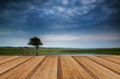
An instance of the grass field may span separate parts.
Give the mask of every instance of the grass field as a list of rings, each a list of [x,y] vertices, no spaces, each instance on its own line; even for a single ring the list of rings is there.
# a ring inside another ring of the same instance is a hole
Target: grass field
[[[38,53],[39,51],[39,55],[57,55],[64,54],[62,55],[67,54],[93,54],[91,53],[100,54],[115,55],[120,55],[120,48],[109,48],[95,49],[77,49],[63,48],[39,48]],[[35,55],[36,50],[34,48],[22,47],[0,47],[0,55]]]

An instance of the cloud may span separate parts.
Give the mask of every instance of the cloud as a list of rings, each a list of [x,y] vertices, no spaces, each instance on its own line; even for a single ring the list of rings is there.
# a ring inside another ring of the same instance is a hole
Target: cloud
[[[69,25],[59,24],[55,24],[51,26],[51,29],[60,30],[69,29],[73,30],[71,29],[78,28],[78,25]]]
[[[100,2],[101,1],[93,0],[54,0],[56,1],[48,0],[36,0],[29,2],[25,2],[29,0],[24,1],[16,3],[16,1],[14,2],[15,1],[10,2],[9,0],[9,4],[5,4],[7,5],[5,9],[0,13],[0,18],[7,20],[9,22],[9,26],[12,25],[19,26],[24,28],[24,26],[26,27],[27,22],[30,23],[31,23],[28,18],[33,18],[34,20],[38,19],[37,20],[41,21],[41,23],[38,23],[38,21],[34,23],[33,19],[32,22],[35,26],[45,24],[49,24],[49,22],[51,22],[50,25],[54,24],[53,20],[54,21],[56,21],[58,23],[66,23],[71,24],[69,23],[74,22],[77,24],[75,25],[80,25],[83,19],[87,17],[89,17],[83,22],[87,21],[87,22],[83,24],[83,26],[89,22],[90,22],[94,20],[95,23],[95,20],[101,18],[100,14],[101,15],[104,16],[111,12],[111,10],[109,10],[109,12],[107,7],[101,8],[104,9],[106,8],[106,10],[99,10],[102,12],[97,13],[98,11],[95,11],[97,8],[96,8]],[[92,18],[91,19],[91,15],[96,16],[98,17]],[[109,18],[107,17],[103,17],[102,20],[106,18]],[[92,11],[93,11],[92,13],[90,14],[87,14]],[[76,2],[80,4],[78,5],[76,5]],[[13,27],[15,26],[10,26]],[[44,19],[44,23],[43,21]],[[38,5],[39,4],[41,5]],[[67,6],[64,6],[65,5]],[[8,6],[10,7],[7,7]],[[104,13],[106,14],[103,14]],[[44,18],[45,17],[47,18]]]
[[[2,46],[27,46],[27,44],[29,40],[27,38],[17,37],[1,37],[0,39],[0,43],[2,43]],[[1,45],[0,44],[0,46],[1,46]]]
[[[81,2],[84,6],[85,5],[91,4],[96,2],[98,0],[81,0]]]
[[[12,32],[18,33],[18,35],[17,35],[13,33],[12,35],[16,36],[24,34],[25,36],[26,32],[22,31],[19,31],[17,30],[21,30],[23,29],[29,31],[30,35],[37,34],[35,33],[40,33],[44,34],[42,32],[46,33],[53,32],[57,34],[59,29],[62,34],[64,30],[67,33],[75,32],[82,33],[84,30],[84,33],[89,31],[93,32],[90,30],[93,29],[97,28],[97,30],[101,30],[98,28],[105,28],[103,23],[105,23],[109,26],[112,26],[106,30],[106,29],[105,30],[107,33],[111,29],[113,30],[114,27],[118,27],[120,25],[118,21],[119,21],[119,17],[118,14],[113,14],[112,12],[120,12],[116,9],[114,9],[117,5],[115,5],[115,3],[118,3],[118,0],[114,2],[114,1],[114,0],[109,3],[103,3],[104,0],[64,0],[31,0],[33,1],[25,0],[20,1],[16,0],[7,0],[7,2],[4,0],[4,4],[0,5],[3,8],[0,8],[0,27],[5,27],[8,29],[12,29],[10,32],[8,31],[0,31],[0,35],[8,35]],[[89,35],[84,37],[85,36],[79,35],[68,35],[64,34],[66,35],[57,35],[57,36],[61,36],[56,38],[61,38],[63,39],[60,40],[64,40],[63,38],[65,38],[66,38],[65,40],[70,40],[71,42],[71,39],[67,39],[73,36],[74,40],[85,40],[89,37],[92,41],[92,37],[93,38],[97,40],[98,39],[114,39],[118,38],[114,36],[113,38],[110,36],[109,38],[107,35],[103,37],[103,35],[101,36],[102,38],[98,37],[94,35],[93,36]],[[113,20],[106,22],[111,17]],[[18,32],[14,31],[11,31],[16,29]],[[113,2],[114,4],[114,8],[113,7],[112,9],[113,4]],[[49,40],[52,36],[50,37],[49,35]],[[4,9],[2,6],[5,6]],[[111,24],[113,24],[114,23],[113,27]],[[104,29],[102,29],[102,33],[103,31]],[[54,34],[53,37],[56,36]],[[118,20],[116,19],[117,17],[118,19]],[[34,34],[33,32],[34,30]]]
[[[8,32],[0,31],[0,36],[2,36],[11,35],[12,33],[13,32]]]
[[[56,8],[59,12],[63,12],[64,10],[64,8],[60,7],[56,7]]]
[[[62,2],[65,6],[66,5],[68,4],[68,0],[62,0]]]
[[[28,32],[23,30],[17,30],[16,28],[16,30],[4,28],[0,28],[0,36],[5,36],[3,37],[10,36],[8,37],[13,36],[24,36],[21,34],[25,34],[23,35],[28,34]]]
[[[78,39],[78,37],[74,36],[71,37],[71,35],[44,35],[46,36],[42,36],[42,39],[50,41],[70,41]]]
[[[56,35],[52,34],[54,35],[50,34],[52,35],[43,35],[42,38],[43,40],[48,41],[64,41],[62,42],[67,41],[105,41],[116,40],[120,40],[120,37],[116,35],[104,34],[106,35],[101,34],[103,35],[72,35],[66,34],[60,35]]]
[[[10,29],[4,28],[3,29],[0,25],[0,36],[6,36],[14,34],[14,32],[9,30]]]

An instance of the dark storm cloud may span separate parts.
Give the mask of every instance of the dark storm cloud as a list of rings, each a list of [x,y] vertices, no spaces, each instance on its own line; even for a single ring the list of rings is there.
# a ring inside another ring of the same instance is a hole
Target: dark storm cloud
[[[109,22],[111,26],[112,24],[115,28],[116,26],[116,29],[120,29],[119,25],[120,27],[120,5],[119,0],[113,0],[115,1],[111,0],[113,1],[107,0],[106,1],[107,5],[112,9],[114,10],[113,14],[109,17],[108,22],[108,24]]]
[[[18,37],[22,37],[38,35],[51,34],[75,34],[79,36],[79,34],[111,34],[115,35],[114,34],[120,35],[119,33],[120,27],[120,7],[119,0],[74,0],[0,0],[0,36]],[[16,34],[14,33],[15,31],[16,33]]]
[[[14,21],[17,17],[18,21],[27,19],[28,25],[34,26],[33,25],[37,26],[40,25],[42,26],[47,23],[48,25],[54,23],[52,24],[56,23],[57,20],[59,24],[68,24],[82,26],[89,26],[94,23],[108,20],[110,18],[114,18],[114,19],[118,18],[118,8],[117,0],[113,1],[103,1],[105,0],[99,1],[89,1],[89,0],[85,2],[82,0],[77,2],[77,0],[75,3],[75,0],[69,2],[69,5],[65,4],[65,2],[61,3],[60,1],[53,1],[55,2],[48,0],[31,0],[33,1],[25,0],[1,0],[1,8],[4,10],[1,12],[4,15],[1,15],[6,17],[0,17],[1,21],[5,21],[1,23],[10,21],[10,24],[12,20]],[[78,5],[76,5],[76,2],[80,4]],[[114,12],[115,11],[117,11],[116,14]],[[4,8],[3,9],[2,7],[4,6]],[[65,9],[66,11],[66,12],[64,11]],[[114,16],[113,16],[114,14],[116,15]],[[114,5],[116,5],[117,3],[117,6]],[[46,19],[43,18],[45,17]]]

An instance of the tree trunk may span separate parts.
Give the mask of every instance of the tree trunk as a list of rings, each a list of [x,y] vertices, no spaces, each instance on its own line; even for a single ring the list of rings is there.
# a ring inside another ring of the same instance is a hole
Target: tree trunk
[[[38,51],[39,45],[36,45],[36,55],[38,55]]]

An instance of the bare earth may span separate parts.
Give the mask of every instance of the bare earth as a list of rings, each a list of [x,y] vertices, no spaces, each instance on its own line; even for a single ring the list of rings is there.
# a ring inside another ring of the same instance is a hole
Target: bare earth
[[[0,79],[120,79],[120,56],[0,56]]]

